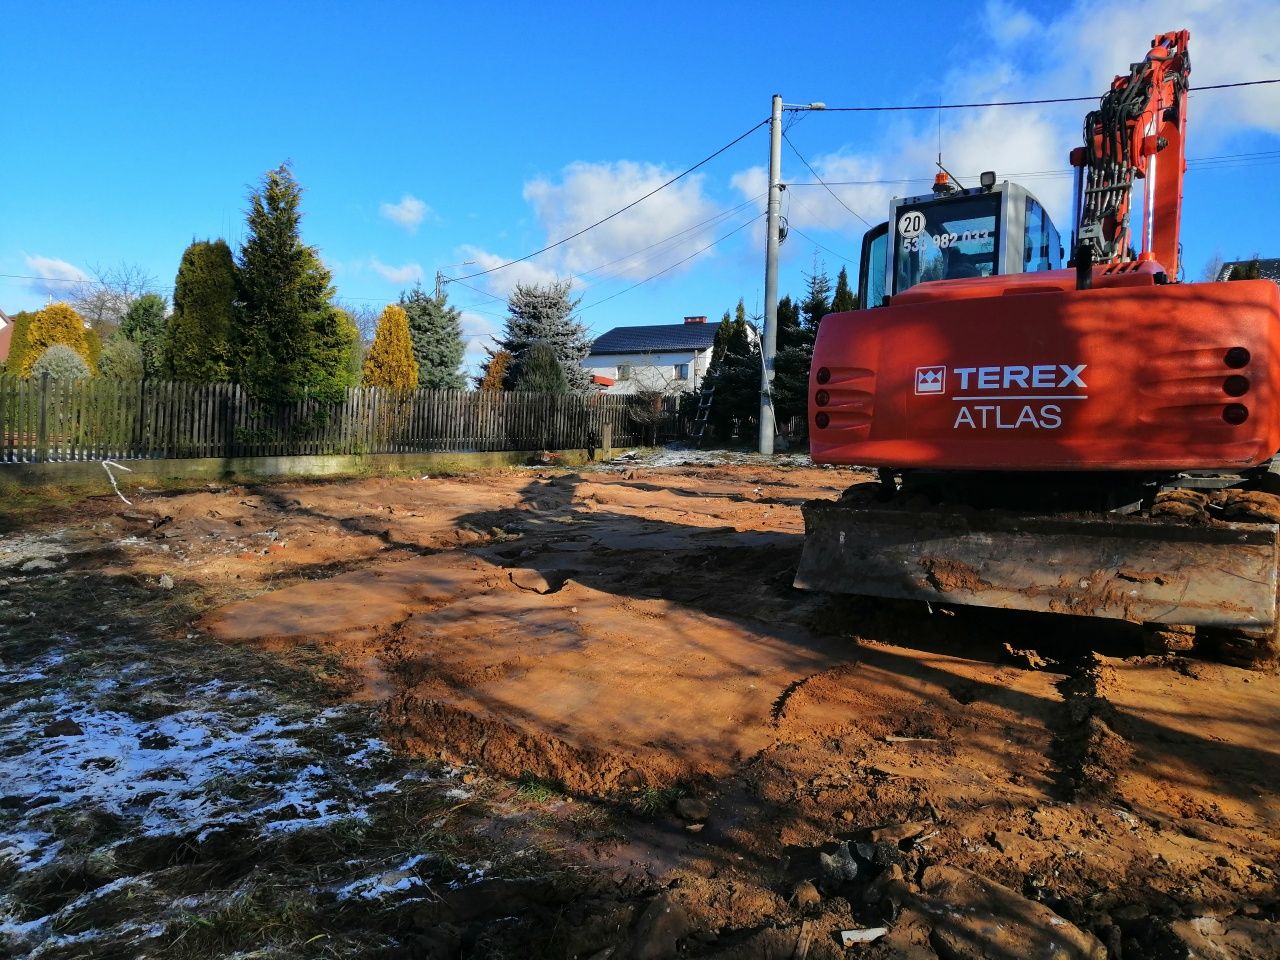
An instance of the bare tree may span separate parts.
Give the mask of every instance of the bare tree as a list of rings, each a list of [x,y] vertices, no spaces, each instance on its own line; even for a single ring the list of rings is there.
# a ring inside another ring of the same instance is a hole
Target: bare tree
[[[692,361],[686,365],[686,377],[678,377],[677,365],[660,365],[652,362],[653,354],[641,354],[631,366],[630,381],[633,388],[629,391],[628,417],[641,428],[646,445],[656,445],[659,428],[678,410],[678,403],[675,399],[680,394],[691,389],[696,372]]]
[[[371,344],[374,338],[379,318],[381,314],[381,309],[368,302],[347,301],[339,299],[336,304],[348,314],[356,325],[360,332],[361,343],[365,345]]]
[[[1220,252],[1215,252],[1214,256],[1208,261],[1204,269],[1201,279],[1205,282],[1213,282],[1218,280],[1224,264],[1224,259]]]
[[[144,294],[159,291],[156,279],[139,266],[122,262],[115,267],[91,266],[91,278],[74,286],[68,300],[71,305],[105,341],[115,330],[132,302]]]

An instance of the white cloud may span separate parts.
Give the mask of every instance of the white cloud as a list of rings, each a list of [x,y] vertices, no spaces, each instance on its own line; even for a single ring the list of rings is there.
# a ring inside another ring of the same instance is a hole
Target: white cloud
[[[541,266],[532,261],[523,261],[469,283],[483,282],[495,296],[506,298],[517,283],[529,285],[544,285],[564,278],[563,273],[555,268]],[[474,260],[475,264],[466,268],[468,274],[492,269],[508,262],[511,258],[464,244],[460,249],[465,259]]]
[[[1008,46],[1024,39],[1038,27],[1036,19],[1029,13],[1018,9],[1011,3],[1004,0],[987,0],[984,10],[987,30],[999,45]]]
[[[77,283],[86,282],[91,279],[83,270],[64,260],[40,256],[24,255],[26,266],[31,275],[41,279],[28,280],[28,287],[31,291],[43,297],[51,297],[57,300],[64,299],[77,290]]]
[[[499,319],[464,309],[461,314],[461,323],[464,336],[465,350],[463,362],[464,373],[469,377],[476,375],[487,358],[486,347],[493,347],[494,343],[493,335],[500,331],[502,324]]]
[[[697,263],[679,264],[740,222],[736,217],[707,224],[723,212],[704,192],[704,178],[693,175],[667,187],[632,208],[542,256],[499,271],[484,280],[491,291],[504,297],[516,282],[543,283],[560,278],[576,278],[575,285],[583,287],[609,280],[642,280],[674,266],[666,276],[675,276]],[[661,186],[677,172],[655,164],[623,161],[594,163],[577,162],[564,167],[558,180],[541,177],[525,183],[523,194],[532,207],[544,244],[572,235]],[[507,262],[509,257],[468,246],[465,254],[485,269]]]
[[[408,263],[401,266],[386,265],[375,257],[369,260],[369,267],[386,280],[394,284],[405,285],[422,281],[424,274],[423,268],[417,263]]]
[[[384,203],[379,207],[381,216],[401,226],[411,233],[415,233],[419,225],[428,217],[433,215],[431,208],[421,200],[409,194],[405,194],[397,203]]]

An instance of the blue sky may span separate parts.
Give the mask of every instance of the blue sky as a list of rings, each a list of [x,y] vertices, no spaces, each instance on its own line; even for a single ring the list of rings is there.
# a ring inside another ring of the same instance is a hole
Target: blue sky
[[[749,3],[544,4],[238,3],[4,3],[7,79],[0,92],[5,149],[0,158],[0,274],[69,278],[122,263],[137,264],[169,289],[182,251],[193,238],[242,239],[246,193],[265,171],[288,159],[305,190],[303,234],[332,268],[339,298],[381,307],[418,276],[430,287],[437,269],[458,278],[524,255],[611,212],[726,144],[767,116],[772,96],[846,106],[1095,95],[1162,30],[1192,29],[1193,85],[1280,77],[1280,4],[1268,1],[1097,4],[813,3],[795,7]],[[593,332],[624,324],[678,322],[686,313],[718,316],[741,297],[756,311],[763,288],[763,198],[768,131],[762,127],[706,167],[607,225],[532,261],[450,286],[451,301],[464,308],[472,359],[501,322],[503,299],[512,282],[572,275]],[[1280,85],[1192,95],[1188,152],[1193,162],[1187,178],[1183,233],[1187,277],[1197,279],[1212,256],[1280,255],[1274,224],[1280,219]],[[787,130],[794,147],[830,182],[921,179],[921,184],[865,183],[834,188],[843,202],[873,223],[885,219],[889,198],[927,190],[939,139],[938,112],[802,115]],[[1070,178],[1062,174],[1088,104],[946,112],[940,125],[944,162],[961,177],[987,168],[1012,174],[1043,198],[1066,234]],[[854,274],[863,225],[818,185],[790,147],[784,147],[785,213],[793,230],[783,249],[781,292],[799,293],[816,256],[833,277],[848,257]],[[37,306],[65,283],[0,276],[0,307],[10,311]]]

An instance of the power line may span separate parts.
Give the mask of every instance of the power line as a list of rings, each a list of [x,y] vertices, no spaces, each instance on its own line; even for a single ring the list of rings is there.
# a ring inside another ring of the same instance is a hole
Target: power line
[[[1014,106],[1070,103],[1097,101],[1099,96],[1088,96],[992,102],[915,105],[888,105],[845,107],[824,107],[822,112],[881,112],[946,110]],[[1188,88],[1194,92],[1227,89],[1280,83],[1280,78],[1210,85]],[[784,111],[808,110],[808,107],[784,107]]]
[[[627,211],[698,169],[743,140],[770,120],[765,119],[703,159],[639,198],[590,225],[572,234],[531,253],[482,271],[464,276],[460,280],[474,279],[531,259],[576,238]]]
[[[854,264],[857,261],[841,254],[822,244],[801,231],[797,228],[791,227],[788,232],[797,234],[815,245],[846,263]]]
[[[818,181],[844,208],[867,226],[871,228],[872,224],[846,204],[826,183],[798,150],[784,132],[783,137],[791,149]]]
[[[619,296],[637,288],[691,260],[737,233],[760,218],[760,214],[755,213],[737,227],[686,257],[672,264],[660,271],[616,293],[578,309],[578,313],[591,309]]]
[[[1266,165],[1272,162],[1280,162],[1280,150],[1249,153],[1231,154],[1187,159],[1188,166],[1193,164],[1202,169],[1227,165],[1227,161],[1240,161],[1239,166]],[[886,185],[932,182],[931,177],[837,181],[819,181],[814,182],[792,181],[786,184],[787,188],[796,187]],[[1009,179],[1022,179],[1046,177],[1067,177],[1073,174],[1072,168],[1060,168],[1052,170],[1014,172],[1003,175]],[[960,179],[978,179],[979,173],[967,173],[958,175]]]

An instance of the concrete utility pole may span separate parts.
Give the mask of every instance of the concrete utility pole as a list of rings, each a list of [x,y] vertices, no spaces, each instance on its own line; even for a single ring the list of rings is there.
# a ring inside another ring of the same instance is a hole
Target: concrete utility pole
[[[777,295],[781,183],[782,97],[775,94],[772,99],[772,112],[770,124],[770,157],[768,179],[767,234],[764,302],[764,327],[761,345],[762,355],[759,425],[759,454],[771,456],[774,452],[775,422],[771,391],[771,382],[773,378],[777,328]]]
[[[777,313],[778,259],[780,239],[780,197],[784,187],[781,181],[782,112],[784,108],[792,110],[825,110],[825,103],[815,102],[803,105],[783,103],[780,94],[772,97],[772,111],[770,123],[770,158],[768,178],[768,192],[764,319],[763,332],[761,339],[762,363],[759,426],[759,454],[771,456],[774,452],[776,429],[771,387],[774,376],[777,330]]]

